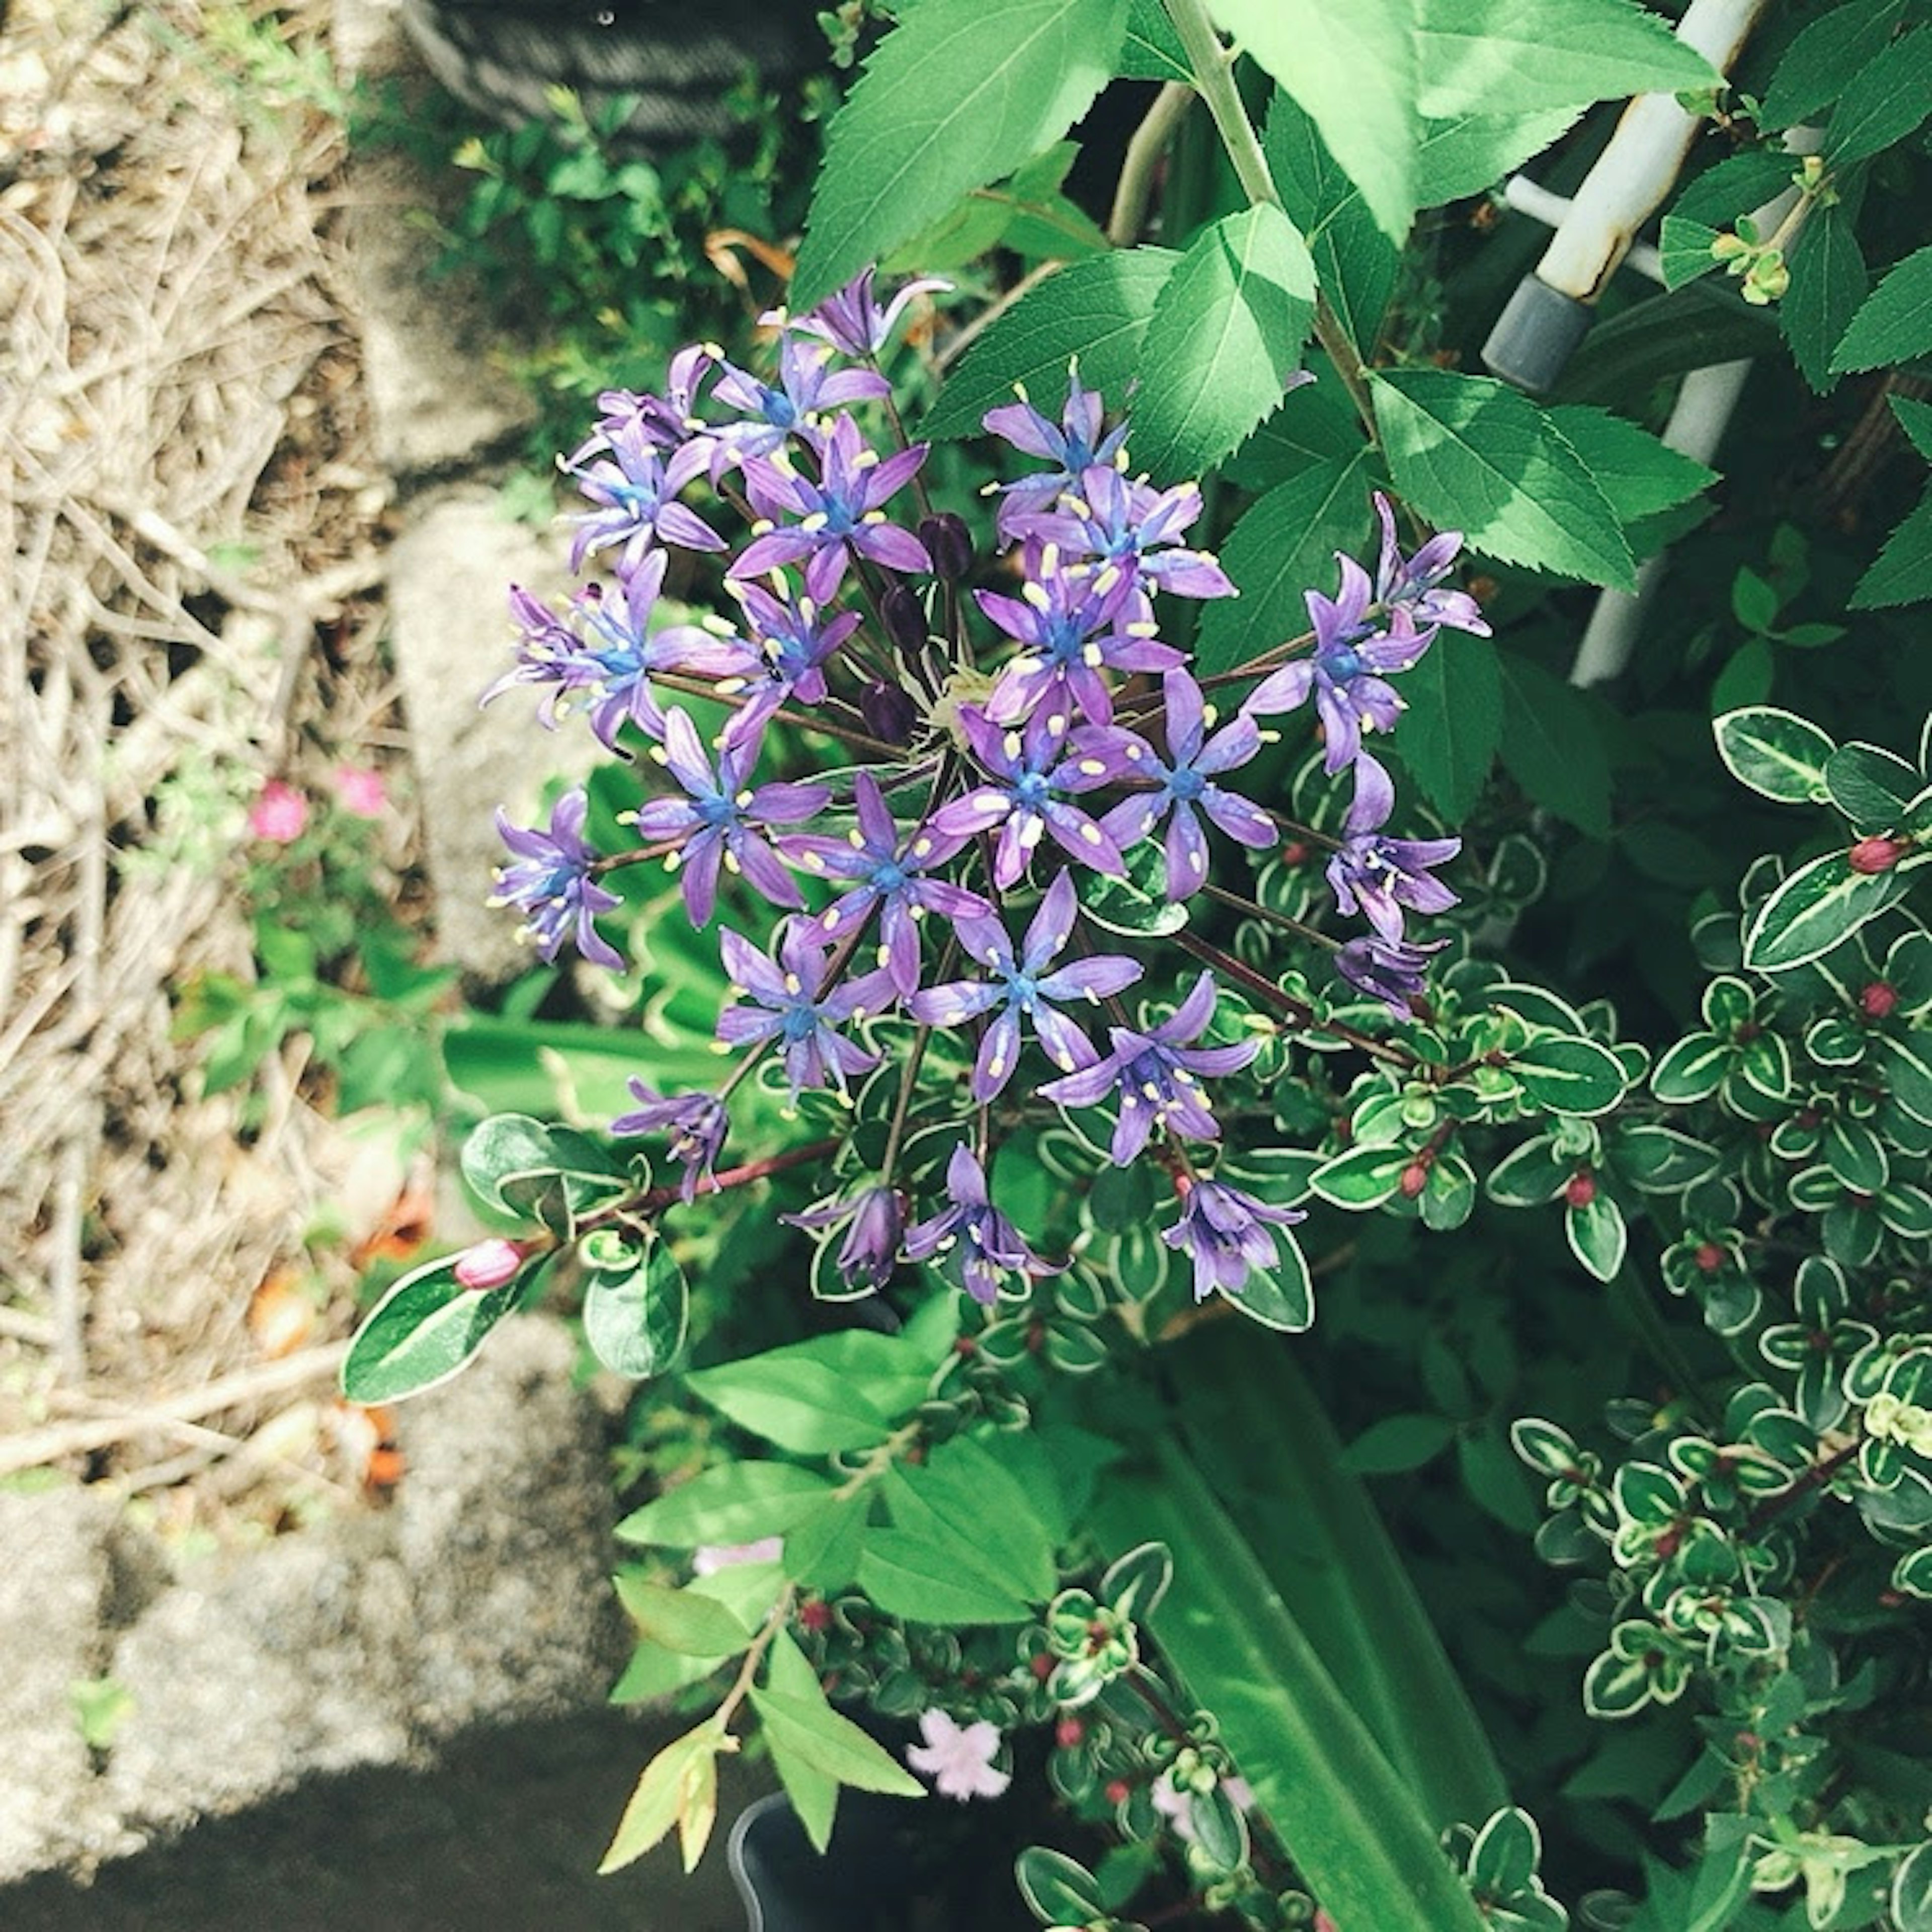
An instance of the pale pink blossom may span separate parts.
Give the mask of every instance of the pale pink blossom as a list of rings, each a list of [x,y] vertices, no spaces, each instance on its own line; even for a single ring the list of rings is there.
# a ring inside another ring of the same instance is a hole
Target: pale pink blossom
[[[943,1711],[928,1708],[919,1720],[925,1744],[908,1748],[904,1756],[909,1766],[933,1778],[939,1794],[962,1801],[976,1797],[998,1798],[1006,1790],[1011,1774],[994,1768],[992,1761],[1002,1745],[1001,1732],[988,1720],[980,1720],[962,1727]]]
[[[290,844],[301,836],[308,822],[309,805],[303,794],[280,779],[272,778],[265,782],[248,814],[248,829],[254,837],[281,844]]]
[[[352,815],[371,820],[383,817],[389,808],[384,778],[377,770],[345,764],[335,769],[331,779],[343,808]]]
[[[474,1245],[458,1257],[454,1271],[455,1280],[464,1288],[472,1290],[493,1289],[512,1280],[523,1264],[524,1250],[516,1242],[496,1237]]]
[[[736,1564],[777,1560],[782,1556],[782,1538],[775,1535],[748,1543],[730,1546],[706,1546],[700,1547],[693,1556],[694,1574],[700,1577]]]

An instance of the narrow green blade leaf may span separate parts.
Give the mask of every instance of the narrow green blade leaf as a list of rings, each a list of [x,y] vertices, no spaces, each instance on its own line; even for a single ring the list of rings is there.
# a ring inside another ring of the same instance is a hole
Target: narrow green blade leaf
[[[882,40],[833,120],[792,285],[792,302],[800,308],[815,304],[950,209],[962,195],[1010,174],[1064,136],[1108,80],[1125,30],[1126,0],[926,0]]]
[[[1866,370],[1932,354],[1932,245],[1910,256],[1888,272],[1856,315],[1832,358],[1831,368],[1836,373]]]
[[[1562,433],[1528,398],[1497,381],[1432,370],[1410,370],[1378,374],[1372,385],[1376,414],[1396,488],[1418,513],[1441,527],[1461,529],[1471,545],[1497,557],[1626,590],[1634,587],[1634,567],[1612,506]]]
[[[1213,465],[1235,449],[1280,400],[1296,372],[1313,309],[1316,271],[1304,242],[1286,214],[1270,204],[1259,203],[1213,224],[1196,238],[1157,296],[1143,344],[1141,369],[1143,389],[1136,410],[1132,448],[1136,462],[1161,478],[1191,475]]]

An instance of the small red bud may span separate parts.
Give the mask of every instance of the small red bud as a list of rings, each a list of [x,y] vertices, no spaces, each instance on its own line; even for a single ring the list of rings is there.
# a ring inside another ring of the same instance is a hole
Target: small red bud
[[[1706,1241],[1699,1244],[1694,1253],[1694,1264],[1700,1270],[1707,1274],[1713,1274],[1720,1270],[1725,1264],[1726,1258],[1725,1251],[1716,1243]]]
[[[1117,1778],[1109,1781],[1104,1788],[1104,1794],[1108,1802],[1118,1805],[1125,1802],[1131,1794],[1131,1786],[1125,1780]]]
[[[955,1339],[952,1346],[955,1352],[962,1358],[969,1358],[977,1352],[979,1345],[976,1338],[969,1335],[961,1335]]]
[[[1742,1754],[1754,1754],[1762,1749],[1762,1740],[1755,1732],[1748,1729],[1738,1731],[1734,1741],[1735,1747]]]
[[[1399,1182],[1399,1191],[1405,1198],[1414,1199],[1424,1192],[1428,1184],[1429,1168],[1419,1160],[1410,1163],[1402,1170]]]
[[[1888,1017],[1896,1009],[1900,998],[1897,989],[1888,982],[1880,981],[1868,984],[1858,993],[1857,1003],[1862,1012],[1870,1019],[1881,1020]]]
[[[1849,862],[1852,871],[1865,874],[1876,874],[1890,870],[1910,849],[1908,842],[1883,836],[1871,836],[1860,840],[1850,850]]]
[[[1037,1354],[1043,1350],[1046,1338],[1046,1329],[1044,1322],[1036,1320],[1030,1324],[1026,1339],[1026,1347],[1029,1353]]]
[[[1878,1601],[1881,1606],[1888,1609],[1897,1609],[1903,1606],[1906,1601],[1905,1594],[1888,1586],[1879,1592]]]
[[[1564,1197],[1568,1206],[1579,1209],[1588,1207],[1597,1197],[1597,1185],[1593,1174],[1586,1169],[1574,1174],[1564,1188]]]
[[[1050,1654],[1042,1652],[1034,1655],[1029,1660],[1029,1667],[1037,1681],[1044,1682],[1052,1675],[1056,1666],[1054,1660]]]
[[[823,1600],[814,1598],[807,1599],[799,1606],[796,1618],[801,1628],[812,1632],[822,1631],[830,1627],[832,1620],[832,1612],[830,1606]]]
[[[1078,1746],[1084,1738],[1084,1726],[1078,1719],[1070,1717],[1060,1719],[1056,1726],[1055,1732],[1056,1742],[1060,1748],[1070,1750]]]
[[[1310,848],[1305,842],[1293,841],[1282,846],[1280,855],[1282,862],[1288,866],[1299,866],[1306,862],[1310,856]]]

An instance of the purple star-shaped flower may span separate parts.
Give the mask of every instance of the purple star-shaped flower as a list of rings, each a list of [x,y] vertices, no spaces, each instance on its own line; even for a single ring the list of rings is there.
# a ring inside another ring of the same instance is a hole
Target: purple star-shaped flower
[[[634,1136],[664,1132],[670,1135],[668,1156],[683,1166],[680,1198],[688,1205],[694,1200],[700,1178],[710,1179],[729,1130],[729,1117],[723,1102],[714,1094],[703,1090],[674,1096],[664,1096],[634,1076],[626,1083],[640,1106],[610,1121],[608,1132],[616,1137]]]
[[[982,613],[1022,648],[1004,668],[986,707],[989,717],[999,724],[1017,724],[1042,710],[1062,731],[1074,713],[1099,726],[1112,724],[1113,697],[1105,671],[1127,673],[1170,670],[1185,662],[1184,652],[1155,640],[1151,620],[1142,622],[1132,575],[1113,566],[1068,567],[1054,544],[1030,542],[1024,553],[1022,598],[977,590],[974,595]]]
[[[745,782],[757,764],[760,736],[723,744],[715,772],[689,716],[675,707],[665,716],[663,744],[654,752],[688,796],[648,800],[632,816],[644,842],[678,841],[668,861],[672,869],[682,869],[682,892],[690,920],[698,928],[708,924],[714,909],[719,867],[742,877],[769,902],[789,908],[802,905],[802,896],[761,833],[764,827],[800,824],[826,808],[833,794],[826,787],[776,782],[750,790]]]
[[[634,572],[652,545],[662,543],[701,551],[721,551],[729,548],[723,537],[677,499],[685,487],[707,466],[708,452],[703,446],[688,442],[664,458],[638,418],[617,422],[598,439],[608,453],[574,470],[582,495],[602,508],[578,515],[570,555],[571,568],[577,572],[590,554],[621,544],[619,574]]]
[[[1193,1264],[1195,1298],[1200,1302],[1216,1289],[1232,1294],[1241,1292],[1251,1272],[1266,1273],[1278,1267],[1280,1252],[1270,1226],[1289,1226],[1306,1220],[1305,1212],[1268,1205],[1237,1188],[1210,1179],[1198,1179],[1186,1191],[1180,1220],[1160,1236],[1165,1244],[1188,1256]]]
[[[1402,558],[1397,542],[1394,514],[1387,496],[1376,491],[1372,500],[1383,532],[1374,593],[1397,634],[1420,635],[1426,642],[1439,626],[1485,637],[1492,634],[1476,599],[1465,592],[1440,589],[1452,569],[1462,542],[1460,531],[1439,532],[1407,560]]]
[[[816,1209],[779,1216],[784,1222],[816,1232],[844,1226],[847,1233],[834,1263],[850,1294],[856,1296],[878,1292],[887,1282],[898,1260],[904,1225],[903,1198],[896,1187],[874,1185],[845,1198],[833,1200]]]
[[[1017,1066],[1022,1040],[1021,1021],[1028,1020],[1049,1058],[1065,1072],[1090,1064],[1098,1057],[1086,1034],[1058,1010],[1060,1003],[1078,998],[1093,1003],[1117,994],[1142,976],[1138,964],[1121,955],[1094,956],[1050,970],[1071,937],[1079,908],[1071,874],[1064,868],[1057,874],[1033,916],[1018,956],[1002,923],[993,918],[962,920],[955,931],[963,950],[995,976],[989,980],[962,980],[917,992],[907,1003],[914,1017],[925,1024],[952,1028],[996,1008],[1000,1010],[980,1041],[970,1087],[974,1100],[985,1105],[1004,1090]]]
[[[1155,1126],[1194,1138],[1217,1139],[1220,1131],[1200,1083],[1203,1077],[1218,1077],[1248,1065],[1261,1048],[1258,1038],[1221,1047],[1198,1048],[1190,1045],[1212,1021],[1217,993],[1212,974],[1204,971],[1172,1018],[1144,1033],[1118,1027],[1110,1029],[1112,1052],[1093,1065],[1042,1086],[1041,1096],[1068,1106],[1091,1106],[1118,1092],[1120,1109],[1109,1150],[1114,1165],[1126,1166],[1141,1154]]]
[[[1457,896],[1430,874],[1430,869],[1454,859],[1462,848],[1460,838],[1418,841],[1396,839],[1378,836],[1394,808],[1395,791],[1384,767],[1364,751],[1356,758],[1354,794],[1345,825],[1348,836],[1328,863],[1327,876],[1342,913],[1364,916],[1384,940],[1395,940],[1402,936],[1404,906],[1424,914],[1439,912],[1457,904]]]
[[[720,357],[721,376],[712,390],[714,400],[740,412],[741,421],[710,429],[715,449],[711,469],[714,482],[732,464],[775,454],[796,434],[816,448],[820,438],[812,418],[817,412],[890,394],[890,386],[880,375],[865,370],[830,370],[832,350],[788,335],[781,344],[778,385],[774,388]]]
[[[1014,884],[1028,868],[1034,850],[1048,833],[1078,862],[1113,876],[1124,874],[1124,862],[1112,839],[1088,814],[1067,802],[1066,794],[1082,793],[1117,780],[1125,764],[1106,748],[1097,753],[1085,746],[1078,730],[1063,739],[1053,732],[1047,715],[1037,712],[1023,728],[1003,729],[976,707],[964,705],[958,712],[961,728],[987,777],[962,796],[947,802],[932,816],[928,829],[944,837],[964,837],[1000,827],[993,867],[994,882],[1003,889]]]
[[[930,911],[950,919],[990,916],[991,904],[978,894],[928,874],[956,855],[967,839],[922,827],[902,844],[900,832],[875,778],[862,770],[854,776],[856,826],[845,840],[808,835],[783,840],[784,854],[817,873],[856,883],[819,918],[820,930],[830,940],[857,931],[877,904],[880,909],[880,940],[877,958],[902,996],[917,987],[921,951],[917,920]]]
[[[634,424],[649,442],[664,451],[672,451],[703,435],[704,426],[695,418],[698,394],[704,376],[716,361],[716,351],[708,345],[689,345],[679,350],[670,359],[663,395],[612,389],[599,393],[600,421],[592,436],[565,462],[565,469],[575,472],[592,456],[610,448],[611,436],[628,424]]]
[[[782,326],[818,338],[848,356],[864,360],[875,356],[885,344],[903,310],[916,296],[926,292],[950,292],[953,284],[938,278],[917,278],[902,286],[883,308],[873,292],[874,269],[869,268],[802,319],[790,319],[782,309],[768,311],[759,319],[763,325]]]
[[[950,1156],[946,1174],[947,1206],[907,1230],[903,1248],[908,1258],[918,1262],[938,1257],[940,1270],[977,1302],[989,1306],[996,1300],[1002,1280],[1009,1275],[1038,1276],[1054,1273],[1054,1268],[1031,1250],[1008,1219],[992,1204],[985,1169],[963,1142]]]
[[[1400,1018],[1411,1017],[1412,999],[1424,990],[1430,958],[1448,946],[1447,940],[1423,944],[1374,932],[1346,942],[1336,954],[1336,965],[1342,978],[1358,989],[1382,1000]]]
[[[1204,503],[1198,484],[1189,482],[1161,491],[1108,466],[1094,465],[1082,472],[1076,490],[1066,492],[1055,510],[1014,517],[1015,533],[1057,542],[1069,557],[1088,556],[1116,564],[1144,591],[1161,590],[1190,598],[1234,596],[1236,589],[1211,554],[1178,546],[1175,540],[1201,515]]]
[[[1136,771],[1156,777],[1156,789],[1130,796],[1104,815],[1102,826],[1123,851],[1151,832],[1163,815],[1171,814],[1164,842],[1167,898],[1175,902],[1192,897],[1206,882],[1208,868],[1207,842],[1199,818],[1203,814],[1230,836],[1252,849],[1267,850],[1280,842],[1278,830],[1267,812],[1214,781],[1217,776],[1249,762],[1262,747],[1262,734],[1252,717],[1241,712],[1210,739],[1206,736],[1207,713],[1200,686],[1186,670],[1168,670],[1162,681],[1169,763],[1162,761],[1143,741],[1136,740],[1139,752],[1130,753]]]
[[[1068,392],[1060,420],[1057,424],[1034,406],[1023,386],[1015,385],[1018,402],[992,409],[982,418],[984,428],[1024,453],[1053,464],[1056,467],[1002,484],[999,525],[1001,535],[1010,540],[1017,534],[1016,520],[1052,509],[1063,492],[1076,488],[1088,468],[1115,466],[1128,432],[1125,420],[1102,436],[1103,407],[1101,396],[1081,385],[1076,360],[1069,363]]]
[[[1366,572],[1353,560],[1337,554],[1340,581],[1336,600],[1312,590],[1304,593],[1316,637],[1312,653],[1274,671],[1255,688],[1241,708],[1252,716],[1266,716],[1297,709],[1312,693],[1325,735],[1324,770],[1332,776],[1355,759],[1364,729],[1392,730],[1404,706],[1383,674],[1408,670],[1420,657],[1434,634],[1397,636],[1379,631],[1366,619],[1372,590]]]
[[[742,466],[746,489],[761,520],[753,542],[729,568],[728,576],[741,580],[803,561],[808,592],[822,604],[836,594],[850,557],[858,556],[894,572],[929,572],[930,558],[916,536],[887,521],[882,506],[908,483],[924,460],[929,446],[920,444],[884,458],[866,444],[850,416],[841,414],[820,446],[820,475],[814,482],[766,458],[751,458]],[[797,523],[770,527],[785,514],[798,518]]]
[[[849,1078],[876,1066],[881,1057],[843,1038],[839,1027],[886,1009],[896,998],[889,976],[881,970],[848,979],[827,988],[830,961],[816,940],[815,922],[794,915],[782,922],[776,938],[776,958],[766,956],[730,928],[721,931],[721,951],[730,982],[747,997],[724,1009],[718,1019],[717,1036],[729,1047],[770,1041],[779,1044],[794,1101],[805,1087],[832,1087],[844,1094]]]
[[[624,969],[622,957],[596,932],[594,915],[614,909],[622,902],[617,896],[596,884],[590,874],[599,856],[580,835],[587,811],[587,796],[580,787],[564,793],[553,808],[548,830],[517,827],[500,806],[495,817],[500,835],[516,858],[496,871],[492,905],[515,905],[526,915],[524,928],[546,962],[555,961],[566,936],[573,932],[578,950],[585,959],[617,971]]]

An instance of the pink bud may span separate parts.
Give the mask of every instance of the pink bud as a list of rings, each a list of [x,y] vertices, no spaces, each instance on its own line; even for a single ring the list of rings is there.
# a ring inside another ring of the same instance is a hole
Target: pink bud
[[[1872,836],[1861,839],[1851,848],[1848,856],[1850,867],[1853,872],[1868,875],[1878,874],[1890,869],[1911,849],[1908,842],[1881,836]]]
[[[280,779],[269,779],[265,782],[248,814],[248,830],[256,838],[285,845],[299,838],[307,824],[309,807],[305,796]]]
[[[470,1247],[458,1258],[454,1270],[456,1280],[466,1288],[475,1290],[494,1288],[511,1280],[518,1271],[524,1258],[523,1249],[518,1244],[503,1238],[491,1238]]]
[[[343,808],[356,817],[372,820],[382,818],[389,808],[385,782],[380,772],[372,769],[346,765],[338,767],[331,777]]]

